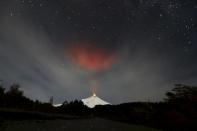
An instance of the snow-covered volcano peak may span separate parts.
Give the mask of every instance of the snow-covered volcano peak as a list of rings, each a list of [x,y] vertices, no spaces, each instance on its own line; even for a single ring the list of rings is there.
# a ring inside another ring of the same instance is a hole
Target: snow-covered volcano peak
[[[96,96],[95,92],[92,96],[84,99],[82,99],[83,104],[89,107],[89,108],[93,108],[97,105],[106,105],[111,104],[107,102]]]

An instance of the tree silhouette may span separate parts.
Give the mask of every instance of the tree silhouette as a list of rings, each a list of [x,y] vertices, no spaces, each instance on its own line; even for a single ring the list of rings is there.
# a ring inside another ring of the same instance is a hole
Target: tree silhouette
[[[2,85],[0,85],[0,98],[3,94],[4,96],[5,89],[5,87],[4,89]]]
[[[4,86],[0,85],[0,107],[4,105],[4,101],[5,93],[5,88],[2,87]]]
[[[169,102],[197,102],[197,87],[195,86],[191,86],[180,84],[175,84],[175,88],[172,89],[172,91],[166,93],[167,97],[168,97],[167,100]]]
[[[17,97],[23,97],[23,91],[21,91],[18,89],[21,87],[17,84],[13,84],[10,88],[8,92],[6,94],[10,96]]]
[[[168,98],[166,99],[169,105],[169,109],[167,113],[166,114],[168,118],[168,122],[169,122],[173,125],[177,125],[183,128],[184,124],[187,125],[194,126],[193,123],[197,118],[197,87],[195,86],[191,86],[180,84],[176,84],[172,91],[166,93],[166,94]]]
[[[6,106],[11,107],[19,107],[22,103],[21,104],[21,100],[23,97],[23,92],[19,90],[20,86],[17,84],[13,84],[10,88],[6,93]]]
[[[10,88],[5,94],[5,101],[6,107],[18,108],[27,109],[32,109],[34,105],[34,104],[33,100],[32,100],[28,98],[23,95],[23,91],[19,90],[20,86],[17,84],[13,84]]]

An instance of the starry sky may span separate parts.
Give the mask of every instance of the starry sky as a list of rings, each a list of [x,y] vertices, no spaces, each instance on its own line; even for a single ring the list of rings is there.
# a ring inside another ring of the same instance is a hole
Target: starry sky
[[[179,83],[193,85],[197,85],[197,0],[0,0],[0,78],[3,82],[4,87],[8,88],[13,83],[19,83],[26,96],[35,99],[47,102],[52,95],[55,103],[60,103],[66,100],[82,99],[92,95],[92,90],[96,91],[97,95],[110,103],[115,104],[126,102],[141,101],[161,101],[165,96],[165,92],[171,90],[174,84]]]

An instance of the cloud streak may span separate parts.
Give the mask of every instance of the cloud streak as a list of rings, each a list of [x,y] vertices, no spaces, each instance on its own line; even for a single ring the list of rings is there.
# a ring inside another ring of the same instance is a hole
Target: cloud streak
[[[158,101],[163,99],[166,91],[172,88],[174,84],[179,83],[192,84],[196,84],[197,72],[195,59],[196,53],[192,52],[190,57],[181,52],[184,42],[179,40],[180,36],[175,37],[171,41],[170,35],[175,34],[176,28],[168,23],[172,23],[173,19],[167,17],[165,22],[171,26],[170,31],[166,31],[159,37],[160,41],[153,39],[153,36],[158,34],[152,31],[160,21],[156,17],[152,22],[152,20],[145,22],[149,16],[148,14],[142,14],[143,11],[149,11],[144,7],[139,5],[140,13],[134,17],[136,17],[136,22],[129,33],[127,29],[123,25],[129,24],[119,21],[119,18],[114,17],[115,25],[119,22],[121,26],[116,29],[111,29],[114,25],[107,26],[106,31],[104,25],[100,24],[97,25],[106,32],[99,38],[100,31],[98,34],[94,32],[92,36],[88,31],[84,33],[91,38],[95,35],[96,39],[100,39],[97,41],[106,41],[103,43],[99,43],[101,47],[110,52],[116,52],[118,56],[118,60],[107,70],[104,70],[98,73],[91,73],[78,66],[70,61],[69,56],[65,56],[65,52],[71,44],[71,39],[77,40],[79,33],[71,27],[62,33],[57,32],[62,30],[57,25],[54,32],[51,32],[52,27],[46,28],[41,28],[31,21],[33,19],[18,17],[12,17],[1,14],[3,16],[0,22],[0,79],[2,79],[8,88],[9,83],[19,83],[26,96],[44,101],[48,101],[51,96],[54,96],[56,104],[62,102],[65,100],[81,99],[90,95],[91,95],[90,84],[90,78],[95,78],[98,87],[97,92],[99,96],[113,104],[132,101]],[[116,40],[104,40],[105,38],[121,32],[120,38],[113,38]],[[132,2],[125,1],[125,12],[127,8],[134,8],[134,3]],[[88,28],[86,21],[91,22],[84,16],[83,23],[85,28]],[[62,35],[66,36],[59,41],[57,39]],[[167,11],[163,9],[166,3],[162,3],[162,11]],[[121,19],[125,18],[119,12],[115,12],[119,14]],[[68,21],[64,27],[70,27]],[[91,59],[87,63],[92,66]],[[151,4],[143,5],[149,8]],[[102,9],[99,9],[100,13],[99,15],[102,15]],[[85,8],[82,13],[87,14]],[[81,17],[77,18],[73,21],[78,21]],[[117,9],[123,9],[119,5]],[[92,48],[90,51],[96,52]],[[62,34],[59,37],[57,33]],[[121,31],[125,29],[127,31]]]

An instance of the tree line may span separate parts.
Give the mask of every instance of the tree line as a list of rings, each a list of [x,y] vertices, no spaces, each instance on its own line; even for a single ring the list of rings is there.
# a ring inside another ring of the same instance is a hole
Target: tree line
[[[163,129],[176,130],[188,130],[196,128],[197,120],[197,86],[191,86],[180,84],[176,84],[172,90],[166,93],[166,97],[163,101],[159,102],[138,102],[124,103],[117,105],[109,105],[101,106],[97,105],[95,108],[91,109],[84,105],[81,100],[76,100],[69,102],[65,101],[61,106],[57,108],[53,107],[51,103],[43,103],[37,100],[32,100],[26,97],[23,92],[18,84],[13,84],[7,92],[1,85],[0,88],[0,108],[7,108],[25,110],[31,111],[46,112],[53,114],[72,115],[76,116],[99,117],[120,121],[133,124],[137,124],[149,126]]]
[[[67,114],[83,116],[88,114],[89,108],[84,105],[82,101],[78,100],[71,101],[69,102],[65,100],[62,105],[61,107],[54,107],[50,101],[48,102],[42,102],[38,100],[33,100],[25,96],[24,97],[24,93],[21,89],[20,91],[20,85],[18,84],[14,84],[10,86],[10,87],[6,92],[5,88],[1,85],[0,86],[0,108],[13,109],[28,111],[35,111],[49,113],[54,113]]]

